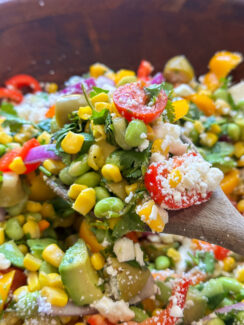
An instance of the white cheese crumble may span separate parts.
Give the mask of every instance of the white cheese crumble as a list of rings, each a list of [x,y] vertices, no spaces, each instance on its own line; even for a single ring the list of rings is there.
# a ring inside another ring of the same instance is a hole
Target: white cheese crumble
[[[187,84],[182,84],[180,85],[175,88],[174,89],[174,93],[178,96],[186,97],[194,94],[195,93],[193,89]]]
[[[129,195],[125,198],[125,203],[127,203],[128,204],[131,200],[133,197],[134,193],[131,191]]]
[[[134,318],[135,314],[134,313],[129,307],[129,303],[126,302],[122,300],[116,302],[109,298],[105,296],[102,296],[104,297],[90,305],[95,308],[99,311],[99,313],[105,317],[110,321],[113,323],[123,322],[128,321]]]
[[[233,86],[229,88],[229,91],[235,103],[236,104],[237,104],[242,101],[244,100],[244,81],[239,82],[238,84],[234,85]]]
[[[178,251],[180,253],[181,257],[180,261],[175,264],[177,265],[175,265],[177,273],[181,273],[185,271],[186,271],[187,265],[187,261],[189,258],[189,257],[188,253],[192,253],[191,246],[192,240],[188,238],[184,238],[180,247]]]
[[[115,243],[113,249],[114,252],[119,262],[124,262],[128,261],[135,260],[142,266],[145,265],[143,258],[143,252],[140,247],[139,243],[134,244],[134,242],[128,238],[124,237],[125,238],[118,239]]]
[[[141,152],[148,148],[150,142],[148,141],[150,140],[145,139],[142,143],[142,144],[138,146],[138,150]]]
[[[9,268],[11,264],[11,262],[6,258],[4,254],[0,253],[0,270],[4,270]]]

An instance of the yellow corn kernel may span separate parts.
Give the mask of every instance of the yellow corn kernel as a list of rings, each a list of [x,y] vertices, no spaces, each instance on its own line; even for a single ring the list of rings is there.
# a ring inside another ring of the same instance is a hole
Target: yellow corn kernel
[[[152,315],[153,316],[158,316],[162,311],[162,309],[161,308],[157,308],[153,310]]]
[[[164,150],[162,149],[163,139],[157,139],[153,142],[151,150],[152,153],[159,153],[165,156],[167,155],[169,150],[169,146]]]
[[[96,202],[96,197],[95,190],[92,188],[88,188],[81,191],[81,192],[76,199],[76,200],[72,207],[74,210],[85,216],[86,215],[89,213],[94,206]]]
[[[94,63],[96,64],[91,65],[89,70],[91,77],[97,78],[98,77],[104,74],[109,71],[109,68],[103,64],[99,63]]]
[[[202,121],[195,121],[194,123],[194,127],[198,133],[202,133],[204,131],[204,127],[202,123],[200,122]]]
[[[28,253],[28,247],[26,246],[27,245],[22,244],[18,245],[18,248],[24,255]]]
[[[95,105],[95,110],[99,112],[103,110],[104,109],[108,109],[111,113],[112,111],[112,105],[110,103],[106,102],[96,102]]]
[[[46,131],[44,131],[44,132],[40,134],[37,138],[37,141],[41,144],[49,144],[51,141],[51,135]]]
[[[178,171],[180,170],[176,168],[174,169],[170,172],[170,173],[168,177],[169,181],[169,185],[173,188],[174,188],[180,183],[182,179],[182,175],[180,171]]]
[[[42,271],[40,272],[39,273],[39,279],[40,287],[42,288],[46,286],[49,286],[49,279],[48,274]]]
[[[38,277],[38,273],[36,272],[30,272],[27,277],[27,281],[28,289],[30,292],[34,292],[35,291],[40,290],[41,287],[40,286],[39,278]]]
[[[92,128],[92,132],[96,142],[99,142],[106,139],[106,135],[104,129],[105,128],[101,125],[94,125],[93,123],[91,124]]]
[[[44,218],[51,218],[51,219],[55,217],[55,211],[53,205],[49,203],[45,202],[44,202],[42,206],[42,208],[41,213]]]
[[[36,212],[40,212],[42,210],[42,206],[41,203],[32,201],[27,201],[26,206],[27,211],[30,212],[34,213]]]
[[[2,311],[5,303],[8,297],[8,296],[11,286],[12,285],[15,274],[16,271],[14,270],[9,272],[5,274],[3,274],[0,278],[0,295],[1,299],[0,302],[0,311]]]
[[[44,272],[39,272],[39,280],[41,288],[46,287],[44,286],[56,287],[62,289],[63,289],[63,285],[60,274],[55,273],[51,273],[47,274]]]
[[[23,215],[21,214],[14,217],[19,221],[20,225],[23,225],[25,223],[26,217]]]
[[[16,289],[13,293],[13,299],[16,301],[18,301],[21,297],[25,295],[29,292],[28,287],[29,286],[24,285],[26,286],[22,286]]]
[[[159,212],[155,203],[153,200],[151,200],[146,202],[142,205],[137,207],[136,212],[141,218],[153,231],[158,232],[162,232],[164,228],[165,224],[163,220],[163,219],[159,213]]]
[[[237,204],[237,207],[238,211],[242,213],[243,211],[244,213],[244,199],[240,200]]]
[[[174,101],[172,103],[174,110],[175,117],[175,121],[179,120],[180,119],[185,116],[188,112],[189,108],[189,104],[187,100],[185,99],[182,99]]]
[[[205,146],[210,147],[214,146],[214,145],[218,140],[218,139],[217,135],[211,132],[205,132],[207,133],[202,133],[200,136],[200,140],[201,144]]]
[[[8,135],[6,132],[2,131],[0,133],[0,144],[7,144],[12,142],[13,140],[12,136]]]
[[[81,134],[77,134],[71,131],[69,131],[62,141],[61,144],[63,151],[69,154],[74,154],[78,153],[81,149],[83,145],[84,141],[84,136]]]
[[[73,199],[76,199],[81,192],[83,190],[89,187],[85,186],[87,185],[76,184],[72,184],[69,189],[68,194],[69,197]]]
[[[101,270],[103,268],[105,264],[105,260],[103,256],[99,253],[94,253],[93,255],[92,253],[91,260],[92,265],[95,269],[96,270]]]
[[[134,193],[136,190],[138,186],[138,183],[132,183],[134,184],[126,185],[125,187],[125,191],[128,196],[132,191]]]
[[[39,258],[37,258],[32,255],[28,253],[27,253],[24,258],[23,263],[24,263],[24,267],[29,271],[33,271],[32,272],[39,270],[40,267],[42,262]]]
[[[116,74],[115,78],[115,82],[116,84],[119,83],[120,80],[125,77],[131,76],[135,76],[135,72],[131,70],[123,69],[119,70]]]
[[[155,136],[155,134],[153,128],[149,125],[148,124],[146,125],[147,129],[147,137],[149,141],[153,141]]]
[[[5,241],[5,237],[4,228],[2,227],[0,227],[0,245],[2,245]]]
[[[244,142],[240,142],[240,141],[236,143],[235,142],[234,149],[234,153],[237,158],[240,158],[243,154],[244,156]]]
[[[234,258],[229,256],[229,257],[224,258],[223,263],[223,267],[224,271],[229,272],[231,272],[235,267],[236,263]]]
[[[109,103],[109,95],[107,93],[103,92],[101,93],[100,93],[91,98],[91,101],[94,106],[96,104],[94,103],[101,102],[105,102]]]
[[[217,134],[221,133],[221,127],[217,124],[215,123],[211,125],[210,130],[211,132]]]
[[[167,256],[171,258],[172,258],[172,260],[176,263],[180,261],[181,260],[181,256],[179,252],[175,249],[173,248],[169,248],[167,252]]]
[[[21,157],[16,157],[16,159],[15,157],[11,163],[10,162],[9,169],[10,169],[17,174],[21,174],[25,173],[26,169],[26,167]]]
[[[60,320],[61,320],[62,324],[66,324],[70,322],[72,319],[72,317],[70,316],[59,316]]]
[[[60,264],[64,255],[64,252],[55,244],[50,244],[43,250],[42,255],[43,259],[50,264],[56,267],[59,267]]]
[[[98,170],[103,166],[104,162],[104,158],[102,150],[100,146],[96,144],[94,144],[89,148],[88,157],[88,162],[87,160],[88,166],[97,171]]]
[[[119,168],[118,167],[118,166],[111,164],[105,164],[102,168],[101,172],[104,178],[109,181],[113,181],[113,182],[117,183],[121,181],[122,181],[122,176]]]
[[[23,226],[23,230],[25,234],[28,234],[32,239],[36,239],[40,238],[40,231],[38,223],[33,220],[28,220]]]
[[[92,231],[90,229],[89,225],[86,220],[83,220],[80,227],[79,236],[81,238],[90,246],[92,252],[99,252],[99,251],[104,249],[104,247],[97,241],[96,237]]]
[[[237,271],[237,280],[243,283],[244,283],[244,268],[240,269]]]
[[[48,302],[52,305],[60,307],[64,307],[68,302],[68,296],[64,290],[59,288],[55,288],[47,286],[46,286],[41,289],[41,295],[46,298],[47,302]]]
[[[48,83],[45,88],[48,93],[53,93],[57,92],[58,88],[58,85],[55,83]]]
[[[46,169],[53,174],[57,175],[65,166],[62,161],[57,161],[50,159],[46,159],[43,163],[44,168]]]
[[[92,110],[90,106],[86,106],[84,107],[80,107],[78,111],[78,115],[80,118],[80,119],[84,120],[88,120],[90,118],[92,114]]]

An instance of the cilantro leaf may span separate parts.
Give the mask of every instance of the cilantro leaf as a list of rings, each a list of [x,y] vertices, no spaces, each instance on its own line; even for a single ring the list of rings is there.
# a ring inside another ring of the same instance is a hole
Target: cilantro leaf
[[[18,116],[16,110],[15,110],[13,105],[9,103],[3,102],[0,107],[0,116],[4,117],[5,119],[2,125],[4,126],[2,127],[9,127],[11,132],[18,132],[23,125],[29,124],[33,125],[33,123],[29,121],[24,120],[19,117]]]
[[[105,124],[106,119],[109,113],[109,110],[105,108],[105,109],[101,110],[103,111],[98,112],[94,110],[93,109],[92,116],[91,115],[90,120],[93,120],[93,122],[95,125],[100,124]]]
[[[166,122],[173,123],[175,120],[175,111],[171,100],[168,99],[166,106],[162,114],[163,121]]]
[[[160,83],[162,84],[152,84],[149,86],[148,87],[144,87],[144,90],[148,98],[148,105],[150,106],[154,105],[161,90],[164,90],[167,96],[170,94],[173,88],[173,87],[170,83],[164,82]]]
[[[115,226],[113,230],[113,237],[118,238],[122,237],[124,235],[129,232],[134,231],[144,231],[146,230],[146,226],[145,224],[138,215],[134,212],[130,212],[123,216],[120,220]]]
[[[189,109],[189,110],[186,116],[185,117],[195,120],[199,120],[201,118],[199,117],[203,115],[203,114],[194,103],[190,102]]]
[[[199,266],[200,269],[209,274],[211,274],[214,272],[215,262],[215,258],[213,252],[196,251],[194,255],[188,252],[189,257],[192,259],[193,264]]]
[[[98,87],[94,86],[92,91],[90,93],[90,98],[92,98],[101,93],[108,93],[109,91]]]
[[[14,107],[11,103],[3,102],[2,103],[0,109],[1,114],[9,114],[14,116],[18,116],[18,115]]]
[[[232,78],[232,76],[226,76],[228,77],[224,77],[220,78],[220,84],[221,84],[220,88],[226,90],[231,86]]]
[[[114,132],[114,128],[112,118],[110,113],[108,113],[105,120],[105,128],[106,140],[111,144],[117,146],[117,144],[115,140]]]
[[[50,118],[46,119],[45,119],[38,123],[37,126],[41,131],[44,131],[51,132],[51,123],[52,119]]]

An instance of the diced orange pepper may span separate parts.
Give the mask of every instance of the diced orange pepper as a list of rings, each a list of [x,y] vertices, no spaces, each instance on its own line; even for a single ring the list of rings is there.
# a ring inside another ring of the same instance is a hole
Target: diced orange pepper
[[[203,81],[204,85],[210,90],[213,91],[218,88],[220,84],[218,78],[215,74],[216,73],[214,73],[210,71],[206,74],[205,75]]]
[[[189,99],[202,111],[208,116],[209,116],[213,115],[216,109],[216,107],[214,101],[208,96],[204,94],[196,94],[189,96]]]
[[[239,170],[235,169],[233,169],[228,173],[226,174],[221,182],[221,187],[225,194],[230,194],[235,188],[239,183],[240,181],[239,173],[240,174]]]
[[[47,229],[48,227],[49,229],[50,223],[48,221],[43,219],[44,220],[39,221],[39,223],[38,223],[40,231],[43,231]]]
[[[220,78],[226,77],[230,72],[233,69],[240,63],[241,63],[243,58],[241,54],[232,52],[225,51],[221,51],[216,53],[215,54],[211,59],[209,63],[209,69],[216,74],[217,77]]]
[[[79,233],[80,238],[82,238],[90,247],[92,252],[95,253],[100,251],[104,249],[104,247],[97,241],[96,237],[92,232],[86,220],[83,220],[81,224],[80,230]]]
[[[55,114],[55,105],[52,105],[48,110],[45,115],[46,118],[52,118]]]
[[[3,275],[0,275],[0,298],[1,296],[0,305],[0,311],[2,311],[5,303],[7,299],[9,292],[10,289],[14,278],[15,272],[15,270],[12,271],[7,273]]]

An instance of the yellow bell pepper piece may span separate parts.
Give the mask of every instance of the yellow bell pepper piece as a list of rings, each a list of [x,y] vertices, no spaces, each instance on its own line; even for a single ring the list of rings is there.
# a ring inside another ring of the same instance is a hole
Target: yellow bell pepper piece
[[[0,277],[0,298],[1,296],[0,303],[0,311],[2,311],[5,303],[7,299],[14,277],[15,273],[15,270],[14,270],[5,274]]]
[[[92,252],[95,253],[100,251],[104,249],[104,247],[99,243],[98,242],[95,236],[90,229],[88,224],[86,220],[83,220],[80,227],[79,236],[81,238],[90,246]]]
[[[230,72],[233,69],[240,63],[242,62],[243,58],[241,54],[239,53],[230,52],[226,51],[216,52],[215,54],[211,59],[209,63],[209,67],[210,69],[218,78],[222,78],[227,76]]]
[[[175,117],[175,121],[176,121],[183,117],[188,113],[189,107],[188,101],[184,99],[179,99],[181,100],[177,100],[173,102],[172,103],[172,104],[174,108]]]
[[[218,88],[220,84],[218,79],[216,75],[214,75],[216,74],[210,71],[206,74],[205,75],[203,79],[203,83],[209,90],[213,91]]]
[[[240,174],[239,170],[235,169],[233,169],[228,173],[226,174],[221,182],[221,187],[225,194],[231,194],[235,188],[239,183],[240,179],[239,174]]]

